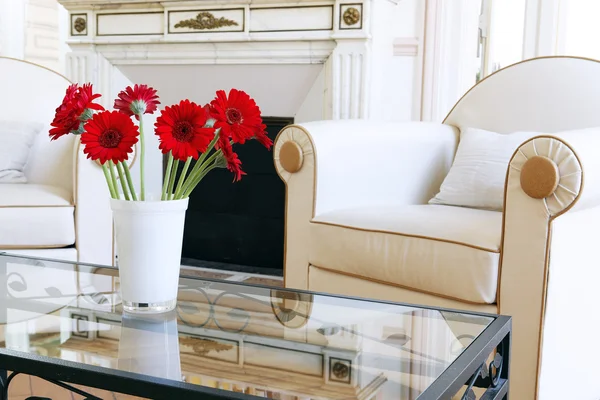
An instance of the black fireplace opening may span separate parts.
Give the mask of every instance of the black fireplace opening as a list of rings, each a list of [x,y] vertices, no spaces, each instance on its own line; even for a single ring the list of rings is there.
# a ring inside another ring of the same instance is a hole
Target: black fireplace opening
[[[267,150],[254,139],[242,145],[233,145],[242,162],[242,167],[246,174],[239,182],[232,182],[234,176],[226,169],[214,169],[202,180],[191,194],[185,222],[182,256],[182,264],[187,265],[264,274],[283,275],[285,186],[275,171],[272,150]],[[278,132],[287,125],[293,123],[293,118],[263,117],[269,137],[274,140]]]

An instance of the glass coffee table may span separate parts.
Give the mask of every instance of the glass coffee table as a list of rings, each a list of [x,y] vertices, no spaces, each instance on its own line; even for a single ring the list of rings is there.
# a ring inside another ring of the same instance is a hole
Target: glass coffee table
[[[154,315],[124,314],[120,303],[118,272],[115,268],[9,255],[0,253],[0,399],[5,399],[8,386],[16,372],[33,375],[74,391],[90,399],[98,399],[68,384],[77,384],[154,399],[246,399],[265,398],[287,400],[330,399],[475,399],[472,387],[480,387],[485,399],[507,399],[511,325],[510,317],[471,313],[214,280],[181,276],[177,308],[170,313]]]

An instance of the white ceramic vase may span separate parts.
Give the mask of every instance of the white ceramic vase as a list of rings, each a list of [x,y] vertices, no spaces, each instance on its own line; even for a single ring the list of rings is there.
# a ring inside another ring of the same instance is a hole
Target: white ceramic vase
[[[185,216],[188,204],[188,198],[180,200],[164,201],[128,201],[111,199],[115,229],[122,304],[125,311],[135,313],[157,313],[170,311],[175,308],[177,296]]]

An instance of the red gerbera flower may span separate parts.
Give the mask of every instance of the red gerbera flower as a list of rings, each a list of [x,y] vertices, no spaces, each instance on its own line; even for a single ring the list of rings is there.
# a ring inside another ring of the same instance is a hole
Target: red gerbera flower
[[[138,128],[128,116],[117,111],[105,111],[94,115],[85,125],[84,128],[85,132],[81,135],[81,142],[84,146],[84,153],[93,160],[100,160],[100,164],[104,164],[107,160],[111,160],[115,163],[126,160],[129,153],[133,152],[133,147],[138,141],[139,132]]]
[[[100,97],[100,94],[93,94],[91,84],[84,84],[81,88],[76,84],[72,84],[67,88],[65,96],[60,106],[56,109],[56,113],[51,125],[53,128],[49,131],[52,141],[62,136],[71,133],[77,134],[82,133],[82,122],[84,122],[92,116],[93,110],[104,110],[101,105],[94,103],[94,100]]]
[[[101,111],[105,109],[102,106],[93,102],[96,99],[102,96],[99,94],[94,94],[93,92],[92,83],[86,83],[81,86],[77,94],[73,99],[76,100],[78,108],[83,111],[88,110],[86,109]]]
[[[259,108],[251,97],[247,93],[235,89],[231,89],[228,97],[223,90],[217,91],[217,96],[210,104],[211,115],[216,121],[214,127],[221,128],[220,134],[231,139],[236,143],[243,143],[258,134],[261,129],[262,121]]]
[[[57,113],[61,108],[63,106],[67,103],[71,101],[76,93],[77,93],[79,87],[78,87],[77,83],[73,83],[67,88],[65,96],[64,96],[62,104],[56,109]]]
[[[165,154],[171,151],[175,159],[185,161],[189,157],[198,158],[198,154],[206,151],[215,134],[215,129],[204,127],[207,121],[208,116],[204,108],[188,100],[182,100],[179,104],[166,107],[156,121],[155,126],[155,133],[159,136],[160,142],[159,148]]]
[[[260,143],[269,150],[270,150],[273,144],[273,142],[268,136],[266,130],[266,125],[262,123],[260,129],[257,133],[255,137],[259,143]]]
[[[79,123],[78,119],[70,118],[71,114],[71,103],[78,90],[77,84],[72,84],[67,88],[66,93],[61,104],[55,109],[55,116],[51,124],[52,128],[49,132],[52,140],[55,140],[64,135],[69,134],[71,130],[79,128]]]
[[[114,108],[129,116],[135,115],[138,120],[140,114],[153,114],[157,109],[159,102],[156,90],[146,85],[141,85],[135,84],[133,88],[129,86],[124,90],[120,92],[114,104]]]
[[[233,150],[232,146],[228,139],[226,139],[221,135],[218,142],[218,146],[222,153],[224,158],[227,163],[227,169],[234,174],[234,182],[240,181],[242,176],[247,174],[241,169],[241,161],[238,156]]]

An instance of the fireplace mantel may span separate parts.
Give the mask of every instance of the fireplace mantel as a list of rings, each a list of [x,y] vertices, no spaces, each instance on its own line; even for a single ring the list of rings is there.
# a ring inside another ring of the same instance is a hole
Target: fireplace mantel
[[[209,101],[216,88],[240,87],[252,94],[259,104],[265,116],[294,118],[296,122],[324,119],[410,117],[415,114],[412,104],[420,95],[420,86],[411,82],[413,76],[418,76],[422,39],[417,39],[419,28],[414,22],[424,10],[419,2],[379,0],[90,0],[57,0],[68,10],[67,43],[72,51],[66,55],[66,74],[73,82],[91,82],[102,95],[103,105],[109,108],[121,88],[132,83],[146,83],[157,87],[166,106],[185,96],[199,103]],[[149,175],[155,177],[146,185],[160,191],[162,171],[161,154],[147,155]],[[147,126],[151,126],[153,116],[148,116]]]
[[[380,14],[394,5],[388,0],[167,0],[158,1],[137,0],[58,0],[68,10],[70,23],[68,43],[73,51],[67,57],[67,74],[75,81],[92,81],[103,91],[111,91],[113,68],[125,65],[223,65],[324,64],[323,113],[318,118],[364,118],[369,116],[371,95],[370,78],[375,71],[371,62],[380,50],[370,45],[376,35],[381,36],[382,29],[372,29],[374,11],[377,6]],[[396,56],[399,48],[408,55],[416,55],[418,42],[410,39],[389,46]]]

